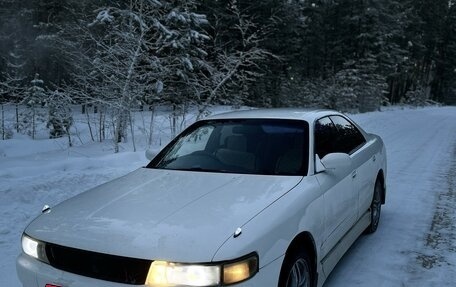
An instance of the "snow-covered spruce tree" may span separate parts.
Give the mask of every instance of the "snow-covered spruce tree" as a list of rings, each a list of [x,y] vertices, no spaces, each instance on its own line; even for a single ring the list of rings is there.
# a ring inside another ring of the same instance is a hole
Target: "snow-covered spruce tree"
[[[23,99],[27,84],[25,74],[26,59],[24,57],[24,50],[21,43],[18,41],[14,41],[11,49],[4,58],[5,62],[5,68],[0,77],[0,85],[2,90],[0,94],[3,98],[3,103],[15,104],[16,118],[15,128],[16,132],[19,132],[20,125],[19,120],[19,104]]]
[[[4,140],[9,139],[12,137],[13,133],[12,134],[12,129],[6,125],[5,105],[9,103],[9,99],[8,94],[9,94],[8,87],[7,85],[3,85],[3,83],[1,79],[0,81],[0,93],[0,140]]]
[[[340,82],[337,82],[336,77],[346,77],[347,76],[351,78],[350,80],[354,80],[355,75],[349,75],[350,71],[343,70],[343,72],[338,74],[334,77],[326,80],[320,95],[319,99],[321,103],[324,107],[345,112],[353,111],[357,110],[358,106],[356,92],[353,86],[344,84]]]
[[[0,103],[0,139],[3,140],[11,139],[13,135],[12,129],[6,125],[5,109],[4,104]]]
[[[357,91],[356,90],[360,112],[372,111],[378,109],[381,103],[387,99],[388,93],[387,78],[393,76],[397,70],[397,66],[406,66],[407,51],[399,46],[397,42],[401,39],[401,35],[404,28],[402,24],[404,15],[401,3],[395,0],[381,1],[368,0],[359,5],[355,5],[355,9],[359,9],[359,20],[352,19],[351,23],[352,27],[356,27],[357,35],[356,56],[357,54],[356,67],[362,80]]]
[[[281,86],[280,97],[278,97],[278,106],[285,107],[319,107],[317,108],[327,107],[322,100],[325,97],[327,97],[326,90],[326,81],[319,79],[315,79],[290,76],[288,79],[283,79]]]
[[[1,108],[0,115],[0,135],[2,140],[5,140],[6,138],[5,118],[4,103],[4,97],[0,95],[0,110]],[[2,94],[2,90],[0,87],[0,94]]]
[[[426,105],[428,100],[429,100],[428,94],[426,92],[425,88],[419,86],[414,89],[406,92],[405,97],[403,103],[415,106],[424,106]]]
[[[50,130],[50,138],[58,138],[67,135],[68,137],[68,141],[70,148],[72,145],[72,141],[71,137],[70,128],[73,124],[73,120],[71,106],[72,99],[60,91],[56,90],[49,94],[49,96],[46,100],[46,105],[48,109],[48,117],[47,126]]]
[[[345,63],[345,67],[334,75],[333,77],[328,79],[328,83],[327,87],[329,92],[326,98],[330,108],[346,111],[356,110],[363,112],[376,110],[379,106],[386,92],[387,86],[386,81],[384,77],[376,73],[376,60],[372,58],[369,60],[363,60],[358,62],[352,61]]]
[[[22,55],[22,49],[19,43],[15,42],[10,52],[1,59],[0,64],[4,64],[4,70],[0,74],[0,102],[1,108],[0,129],[1,139],[12,138],[12,132],[11,127],[7,127],[5,123],[5,118],[4,105],[15,104],[16,108],[16,119],[15,128],[17,133],[19,130],[19,107],[18,105],[21,101],[24,94],[24,87],[25,77],[22,76],[25,63]]]
[[[158,82],[157,91],[161,91],[160,97],[163,102],[172,106],[173,110],[171,117],[171,129],[173,134],[176,134],[185,120],[186,109],[193,104],[200,104],[208,93],[207,88],[213,73],[213,69],[210,63],[206,60],[207,55],[206,48],[207,44],[210,39],[205,30],[208,24],[208,22],[205,15],[195,13],[196,7],[196,1],[163,1],[164,16],[154,23],[160,34],[157,43],[158,48],[154,53],[160,61],[162,69],[162,73],[161,78]],[[179,118],[182,118],[181,125],[178,124]]]
[[[6,123],[5,106],[5,104],[8,104],[7,93],[3,88],[4,87],[0,86],[0,140],[4,140],[12,138],[13,134],[11,127],[8,127]]]
[[[46,92],[44,88],[44,82],[40,79],[39,74],[35,74],[34,79],[30,83],[30,85],[25,94],[22,102],[25,106],[25,110],[19,113],[19,129],[21,132],[25,132],[35,140],[38,124],[45,123],[45,114],[42,108],[45,102],[46,98]]]

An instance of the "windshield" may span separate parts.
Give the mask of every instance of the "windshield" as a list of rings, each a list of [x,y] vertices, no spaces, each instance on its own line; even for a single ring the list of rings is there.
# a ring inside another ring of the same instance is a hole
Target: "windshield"
[[[212,120],[197,122],[187,129],[167,146],[163,150],[148,166],[148,168],[216,172],[281,175],[306,175],[308,163],[308,122],[288,120],[243,119],[241,120]]]

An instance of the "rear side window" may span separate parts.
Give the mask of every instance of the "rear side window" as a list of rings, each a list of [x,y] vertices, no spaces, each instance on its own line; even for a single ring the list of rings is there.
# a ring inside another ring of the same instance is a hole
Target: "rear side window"
[[[331,116],[330,118],[334,124],[337,130],[336,142],[335,147],[336,152],[340,152],[349,154],[353,152],[365,143],[365,138],[361,133],[354,125],[344,118],[340,116]]]
[[[365,139],[359,130],[354,125],[344,118],[340,116],[331,116],[329,117],[325,117],[317,121],[315,125],[315,153],[321,158],[328,154],[337,152],[350,154],[353,152],[365,143]]]

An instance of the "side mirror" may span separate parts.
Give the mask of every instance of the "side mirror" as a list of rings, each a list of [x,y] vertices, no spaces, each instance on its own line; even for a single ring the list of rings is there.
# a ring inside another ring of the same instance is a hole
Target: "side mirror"
[[[148,148],[145,152],[145,155],[148,160],[152,160],[158,153],[157,151],[149,149]]]
[[[331,153],[324,156],[321,160],[321,165],[318,165],[318,155],[317,158],[317,172],[320,172],[326,170],[332,170],[349,168],[352,164],[352,160],[348,154],[344,153]]]

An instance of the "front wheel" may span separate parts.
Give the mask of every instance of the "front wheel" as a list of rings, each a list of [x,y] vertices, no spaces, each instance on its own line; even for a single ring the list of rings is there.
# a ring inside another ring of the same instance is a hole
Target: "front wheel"
[[[377,179],[374,189],[374,193],[372,202],[370,208],[370,213],[371,221],[370,225],[366,228],[365,233],[368,234],[374,233],[377,230],[380,218],[381,210],[381,200],[382,186],[381,182]]]
[[[311,261],[308,255],[304,252],[295,252],[297,253],[288,254],[285,259],[282,269],[279,282],[279,287],[313,287],[312,278],[312,270]]]

